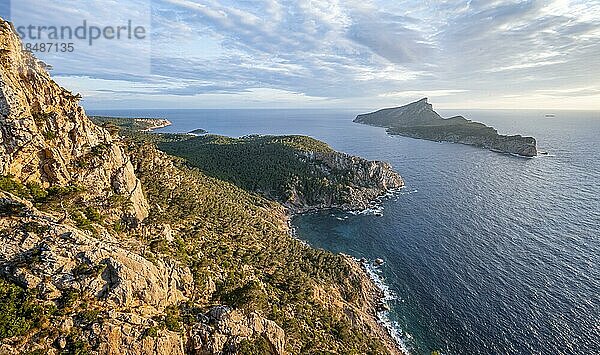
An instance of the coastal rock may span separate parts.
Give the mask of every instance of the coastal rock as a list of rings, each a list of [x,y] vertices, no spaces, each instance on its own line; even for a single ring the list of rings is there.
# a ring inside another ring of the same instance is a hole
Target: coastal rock
[[[0,229],[13,232],[9,234],[0,234],[0,243],[4,246],[0,252],[0,273],[29,288],[59,291],[48,293],[47,297],[51,299],[60,296],[62,292],[74,290],[83,295],[88,295],[107,305],[111,304],[117,307],[144,307],[149,314],[157,314],[163,311],[166,306],[186,300],[193,288],[193,280],[190,270],[162,260],[151,262],[138,254],[122,248],[119,242],[106,233],[95,237],[87,234],[75,228],[61,224],[53,217],[26,206],[21,212],[27,217],[18,219],[10,218],[0,218]],[[4,204],[8,203],[25,205],[24,201],[13,195],[0,191],[0,203]],[[38,233],[27,232],[23,225],[37,225]]]
[[[376,199],[393,190],[404,186],[404,180],[387,162],[371,161],[358,157],[334,151],[325,153],[312,151],[298,153],[300,159],[313,165],[322,171],[332,184],[343,181],[344,191],[327,190],[311,191],[302,190],[301,183],[290,188],[291,196],[284,204],[289,208],[296,212],[313,209],[338,208],[345,210],[359,210],[366,209]],[[320,201],[316,205],[314,201]]]
[[[200,129],[191,130],[193,131],[188,132],[188,134],[195,135],[203,135],[209,133],[206,130],[202,129],[198,128]]]
[[[404,106],[380,110],[373,113],[358,115],[354,122],[388,128],[388,134],[395,134],[420,139],[458,143],[489,149],[494,151],[528,157],[537,156],[536,138],[517,135],[506,136],[498,134],[497,130],[481,123],[471,121],[461,116],[457,116],[449,118],[443,118],[433,110],[433,106],[425,98]]]

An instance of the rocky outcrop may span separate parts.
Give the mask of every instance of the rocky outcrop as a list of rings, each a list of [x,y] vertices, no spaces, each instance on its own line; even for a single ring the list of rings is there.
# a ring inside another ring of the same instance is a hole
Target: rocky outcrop
[[[314,209],[336,208],[346,210],[362,210],[367,208],[375,199],[404,186],[404,181],[400,175],[394,171],[389,163],[378,161],[371,161],[358,157],[338,152],[322,152],[310,151],[298,153],[300,159],[320,170],[324,177],[330,180],[332,184],[338,183],[342,185],[343,189],[323,189],[312,191],[304,190],[301,185],[293,185],[291,189],[291,197],[283,203],[294,212],[299,213]]]
[[[23,51],[20,41],[11,24],[0,18],[0,175],[10,175],[22,183],[34,182],[46,187],[60,185],[78,185],[87,189],[87,195],[90,199],[108,193],[126,195],[132,204],[124,217],[136,225],[148,215],[148,207],[130,161],[119,142],[110,136],[108,131],[93,124],[79,105],[80,97],[58,86],[51,78],[46,70],[46,65],[28,52]]]
[[[94,339],[98,343],[97,354],[124,355],[155,354],[166,355],[182,355],[186,354],[185,349],[184,338],[177,332],[165,330],[157,330],[157,334],[150,336],[148,334],[148,329],[156,329],[157,323],[152,318],[142,317],[129,313],[121,313],[113,311],[108,313],[109,319],[93,327],[88,336]]]
[[[53,217],[37,210],[26,201],[4,192],[0,191],[0,203],[4,205],[9,204],[22,206],[17,218],[0,218],[0,229],[12,233],[0,235],[0,242],[3,246],[0,256],[1,273],[22,285],[46,294],[45,299],[52,300],[59,296],[62,291],[74,290],[81,294],[88,294],[119,308],[133,308],[144,307],[149,314],[161,313],[167,305],[186,300],[192,289],[192,279],[189,269],[182,269],[171,263],[160,260],[150,261],[139,255],[121,247],[122,242],[105,232],[95,237],[76,228],[62,224]],[[22,230],[21,225],[36,225],[38,233]],[[33,255],[39,256],[33,264],[21,263]]]
[[[104,312],[103,317],[85,328],[86,337],[95,342],[103,354],[145,354],[156,353],[157,347],[165,350],[157,353],[164,354],[183,354],[183,341],[177,333],[163,332],[160,337],[143,337],[144,331],[156,325],[154,317],[163,313],[166,307],[189,299],[194,289],[193,279],[189,269],[168,261],[158,260],[151,261],[139,254],[131,251],[135,246],[130,244],[130,249],[123,248],[123,243],[104,231],[94,235],[64,224],[52,216],[37,210],[28,202],[10,194],[0,191],[0,207],[13,206],[9,211],[3,207],[0,220],[0,242],[3,246],[0,252],[0,275],[30,290],[35,290],[41,299],[59,304],[67,298],[74,302],[85,302]],[[34,339],[32,343],[19,344],[27,351],[37,346],[49,345],[61,339]],[[66,315],[63,321],[72,326],[81,321],[74,315]],[[13,348],[16,353],[19,348]]]
[[[421,139],[450,142],[471,145],[499,152],[528,157],[532,157],[537,155],[536,139],[532,137],[525,137],[518,135],[507,136],[498,134],[497,130],[481,123],[471,121],[461,116],[457,116],[449,118],[443,118],[433,110],[432,106],[425,98],[416,102],[400,107],[385,109],[370,113],[357,116],[354,122],[383,127],[387,128],[389,133]]]
[[[274,322],[266,319],[255,313],[245,314],[238,310],[235,310],[225,306],[218,306],[209,310],[204,317],[203,321],[195,324],[190,332],[188,344],[188,354],[233,354],[237,353],[241,342],[246,341],[254,342],[259,338],[263,338],[267,344],[267,349],[263,349],[271,354],[281,355],[286,354],[285,347],[285,332]]]

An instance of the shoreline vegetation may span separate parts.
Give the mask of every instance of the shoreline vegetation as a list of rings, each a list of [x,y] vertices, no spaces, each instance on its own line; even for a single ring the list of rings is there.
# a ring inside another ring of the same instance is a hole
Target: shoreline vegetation
[[[249,138],[231,142],[228,137],[177,135],[142,132],[167,122],[132,122],[136,126],[123,129],[113,122],[93,123],[79,104],[80,97],[57,85],[46,71],[47,66],[24,49],[11,24],[0,19],[0,99],[2,138],[0,145],[0,291],[0,353],[153,354],[175,355],[208,353],[265,354],[332,353],[397,354],[402,352],[377,320],[373,305],[378,289],[360,268],[340,255],[307,246],[290,235],[282,202],[302,210],[302,206],[359,208],[371,197],[404,182],[386,163],[371,162],[332,151],[322,142],[299,136]],[[217,159],[224,150],[245,154],[238,163],[258,162],[246,170],[220,169],[208,161],[173,156],[156,149],[161,143],[174,150],[187,145]],[[291,161],[267,170],[254,153],[263,151],[275,160],[280,152]],[[258,190],[269,187],[269,174],[284,183],[285,189]],[[247,176],[261,177],[255,190],[246,184],[254,179]]]

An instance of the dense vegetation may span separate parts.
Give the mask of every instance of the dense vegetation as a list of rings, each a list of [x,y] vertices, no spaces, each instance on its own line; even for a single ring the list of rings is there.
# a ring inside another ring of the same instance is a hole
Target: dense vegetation
[[[49,311],[40,305],[32,292],[0,278],[0,340],[9,337],[24,335],[33,328],[38,327],[46,317]]]
[[[187,162],[211,176],[233,183],[246,190],[259,192],[271,198],[285,202],[299,194],[307,205],[318,205],[323,196],[334,196],[342,202],[348,202],[347,190],[352,178],[347,171],[340,171],[320,163],[318,159],[309,159],[311,154],[336,154],[327,144],[306,136],[249,136],[236,139],[222,136],[209,135],[185,140],[176,140],[160,142],[157,147],[169,154],[185,158]]]
[[[499,136],[495,129],[476,122],[466,122],[466,123],[451,125],[432,125],[410,126],[403,126],[393,127],[387,130],[393,134],[399,134],[417,137],[421,137],[432,140],[453,140],[448,138],[454,137],[456,141],[470,137],[477,137],[483,139],[495,139]]]

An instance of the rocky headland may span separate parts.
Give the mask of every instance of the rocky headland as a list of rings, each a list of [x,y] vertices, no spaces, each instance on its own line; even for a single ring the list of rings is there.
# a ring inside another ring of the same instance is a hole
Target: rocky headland
[[[335,151],[325,143],[307,136],[260,136],[256,135],[237,138],[210,135],[183,140],[172,140],[157,144],[161,149],[173,155],[185,158],[188,162],[208,174],[233,183],[247,190],[254,191],[283,204],[291,213],[302,213],[310,210],[335,208],[345,210],[364,210],[375,199],[405,185],[402,178],[387,162],[369,161],[362,158]]]
[[[518,135],[507,136],[499,134],[496,129],[477,122],[472,121],[460,116],[448,118],[443,118],[433,110],[433,106],[425,98],[401,107],[384,109],[371,113],[358,115],[354,122],[387,128],[389,134],[401,135],[413,138],[466,144],[499,152],[526,157],[533,157],[538,154],[535,138]]]
[[[102,116],[91,116],[90,118],[92,122],[112,132],[124,131],[127,132],[149,132],[172,125],[172,124],[169,120],[160,118],[121,118]]]
[[[183,158],[170,156],[156,148],[155,141],[129,137],[111,123],[94,124],[79,105],[80,97],[58,86],[45,71],[46,65],[24,50],[11,24],[0,19],[0,244],[0,354],[256,354],[347,353],[400,354],[399,348],[378,322],[376,309],[382,294],[357,264],[346,257],[311,248],[291,236],[282,204],[199,168]],[[342,196],[368,198],[402,182],[387,166],[329,152],[302,150],[292,153],[291,165],[302,162],[320,177],[337,176],[321,186],[338,185]],[[335,205],[336,196],[302,189],[302,174],[293,176],[298,205]],[[343,189],[349,180],[353,192]]]

